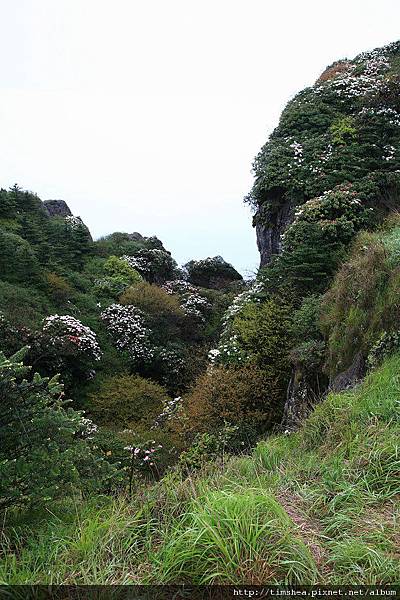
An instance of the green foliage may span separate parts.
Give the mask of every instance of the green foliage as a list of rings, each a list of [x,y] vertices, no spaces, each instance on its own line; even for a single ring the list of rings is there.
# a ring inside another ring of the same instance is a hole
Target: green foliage
[[[228,263],[220,256],[212,257],[202,260],[192,260],[185,264],[184,268],[187,272],[189,282],[197,286],[208,288],[214,288],[218,289],[226,287],[235,282],[242,280],[242,276],[236,271],[232,265]]]
[[[361,233],[355,243],[348,261],[343,264],[337,275],[331,288],[326,294],[322,304],[321,323],[328,340],[328,348],[327,367],[330,373],[334,374],[343,370],[350,365],[356,353],[361,352],[365,358],[383,333],[397,330],[398,301],[400,286],[399,242],[400,238],[398,225],[392,219],[389,231],[384,231],[373,234]]]
[[[374,172],[396,172],[399,167],[400,156],[397,151],[399,142],[398,77],[393,77],[393,70],[399,59],[399,42],[362,54],[351,61],[345,61],[329,68],[313,87],[306,88],[291,100],[283,112],[279,124],[254,161],[255,183],[247,199],[257,210],[268,207],[274,214],[285,202],[302,203],[317,196],[341,183],[357,181]]]
[[[186,515],[173,521],[170,526],[169,539],[161,548],[156,558],[156,576],[160,583],[183,582],[189,581],[195,584],[210,584],[214,583],[233,584],[249,581],[256,583],[283,581],[287,583],[311,583],[316,580],[317,570],[309,549],[296,535],[291,520],[273,497],[250,490],[246,492],[211,492],[193,501]]]
[[[235,440],[239,426],[236,425],[232,426],[225,422],[221,430],[216,433],[206,433],[196,435],[193,442],[189,448],[180,454],[178,463],[181,468],[190,473],[204,466],[206,463],[217,459],[226,452],[232,451],[235,444]]]
[[[28,241],[16,234],[0,230],[0,271],[3,279],[12,283],[17,283],[28,284],[37,281],[39,270],[39,264],[34,252]]]
[[[141,275],[125,261],[115,256],[111,256],[101,265],[103,277],[95,280],[95,289],[97,293],[114,298],[118,297],[130,286],[140,283],[142,279]]]
[[[354,126],[354,118],[350,116],[345,116],[334,121],[330,127],[330,131],[332,135],[332,141],[334,144],[343,145],[354,140],[357,132],[356,128]]]
[[[159,286],[145,282],[140,282],[136,286],[128,288],[121,296],[120,299],[121,304],[135,306],[148,316],[149,323],[157,338],[164,342],[168,341],[173,334],[178,332],[177,328],[182,324],[185,314],[176,295],[169,294]]]
[[[157,483],[138,490],[128,502],[100,497],[84,502],[54,504],[49,512],[29,515],[29,522],[10,512],[3,521],[3,534],[1,540],[0,580],[8,584],[59,583],[67,584],[188,583],[278,584],[322,582],[326,585],[391,585],[400,578],[400,570],[396,557],[400,515],[397,499],[400,489],[400,469],[398,452],[399,418],[398,410],[400,357],[395,355],[370,375],[362,386],[350,393],[332,394],[318,406],[301,431],[288,435],[275,435],[260,443],[251,455],[225,458],[203,467],[188,477],[181,473],[170,473]]]
[[[0,508],[47,503],[86,486],[94,490],[98,489],[112,473],[105,462],[93,453],[90,439],[96,428],[93,423],[79,413],[65,407],[66,402],[62,398],[62,387],[56,377],[51,379],[43,378],[37,373],[30,380],[26,378],[30,370],[21,363],[27,349],[23,349],[8,359],[0,352],[0,435],[2,442],[0,452]]]
[[[239,428],[228,449],[232,450],[239,445],[250,447],[258,437],[279,422],[283,410],[281,383],[282,379],[287,377],[287,373],[279,373],[277,382],[273,370],[259,367],[254,364],[237,368],[215,367],[198,378],[193,388],[183,399],[183,414],[178,414],[177,428],[192,437],[199,433],[219,433],[226,423]]]
[[[232,331],[235,336],[237,346],[246,355],[246,362],[255,363],[266,372],[271,371],[271,378],[279,381],[281,377],[285,375],[288,365],[287,349],[290,344],[291,328],[290,307],[271,299],[261,303],[247,303],[233,320]]]
[[[367,358],[367,364],[369,368],[375,368],[387,357],[394,353],[399,351],[400,347],[400,332],[399,330],[389,333],[385,331],[373,346]]]
[[[52,305],[50,300],[41,290],[36,287],[31,286],[27,287],[20,285],[13,284],[0,280],[0,305],[2,313],[7,317],[8,321],[17,327],[25,326],[33,328],[37,327],[44,317],[52,311]]]
[[[90,407],[91,411],[99,422],[121,428],[148,429],[152,426],[155,419],[162,411],[164,403],[168,400],[168,396],[164,388],[153,382],[136,375],[119,375],[103,380],[101,387],[90,399]]]
[[[122,277],[128,284],[132,285],[141,281],[142,281],[142,278],[137,271],[128,265],[127,262],[122,260],[116,256],[110,256],[104,263],[103,267],[105,274],[111,277]]]

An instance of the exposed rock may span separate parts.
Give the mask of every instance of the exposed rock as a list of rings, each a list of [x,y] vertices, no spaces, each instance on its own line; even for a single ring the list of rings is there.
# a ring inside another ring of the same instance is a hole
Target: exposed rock
[[[350,367],[332,379],[328,388],[332,391],[337,392],[352,388],[363,379],[366,373],[366,368],[365,359],[359,351],[356,355]]]
[[[129,239],[131,241],[143,241],[145,238],[138,232],[132,232],[134,233],[127,234],[127,239]]]
[[[69,216],[73,216],[72,213],[67,204],[64,200],[46,200],[42,202],[47,215],[51,217],[57,216],[64,217]]]
[[[260,268],[268,265],[273,255],[279,254],[281,250],[281,237],[285,230],[292,223],[294,216],[294,206],[290,203],[286,201],[276,213],[272,213],[270,208],[265,206],[260,208],[254,218],[254,222],[256,230],[257,244],[260,255]]]
[[[317,374],[307,374],[298,369],[294,368],[292,374],[288,387],[287,394],[282,421],[281,423],[282,429],[291,431],[296,430],[312,411],[317,403],[323,398],[325,386],[324,377]]]
[[[87,234],[88,238],[92,242],[92,237],[88,228],[82,220],[80,216],[74,216],[66,202],[63,200],[52,200],[46,200],[42,202],[43,207],[47,215],[51,218],[56,217],[60,217],[65,219],[69,224],[72,228],[79,226],[85,227]]]

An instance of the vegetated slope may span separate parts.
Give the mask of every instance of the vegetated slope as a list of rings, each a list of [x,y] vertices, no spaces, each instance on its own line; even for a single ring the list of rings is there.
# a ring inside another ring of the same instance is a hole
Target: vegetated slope
[[[275,436],[258,445],[251,456],[225,458],[188,478],[172,473],[156,484],[136,494],[131,501],[99,499],[74,506],[67,502],[47,513],[46,521],[21,522],[3,533],[0,581],[6,583],[179,583],[281,583],[392,584],[400,578],[399,535],[400,460],[398,442],[400,432],[399,391],[400,354],[388,359],[355,390],[330,396],[318,407],[299,433]]]
[[[393,583],[399,576],[397,506],[400,477],[398,453],[398,371],[400,364],[399,304],[400,230],[397,212],[400,202],[400,167],[399,42],[330,66],[314,86],[300,93],[284,110],[280,124],[255,161],[256,182],[248,200],[253,204],[262,266],[256,281],[237,295],[221,320],[222,312],[237,285],[237,274],[218,257],[187,263],[183,278],[169,254],[151,240],[132,250],[129,234],[115,234],[97,243],[87,242],[92,256],[83,257],[78,272],[88,278],[91,322],[75,323],[70,312],[80,299],[67,299],[61,317],[47,319],[31,338],[30,363],[46,374],[59,370],[74,400],[84,387],[88,410],[102,429],[87,436],[92,455],[108,464],[108,486],[92,477],[95,491],[87,491],[88,467],[77,462],[79,474],[61,507],[56,501],[61,493],[43,497],[31,490],[39,515],[12,509],[5,521],[3,552],[4,580],[11,582],[190,583]],[[32,222],[19,243],[28,266],[24,272],[7,270],[6,286],[19,286],[29,272],[47,276],[47,252],[29,251],[37,242],[27,236],[34,226]],[[0,365],[14,394],[27,386],[17,375],[21,365],[0,355]],[[6,344],[24,340],[24,329],[11,323],[9,318],[0,322]],[[78,274],[62,273],[64,259],[56,260],[51,284],[60,294],[65,285],[56,277],[73,282]],[[20,221],[5,218],[5,247]],[[91,384],[87,378],[103,350],[102,366]],[[3,193],[7,213],[20,191]],[[45,340],[54,351],[47,362],[40,359]],[[13,447],[3,463],[13,475]],[[117,502],[109,497],[119,491]],[[83,492],[89,500],[77,500]]]

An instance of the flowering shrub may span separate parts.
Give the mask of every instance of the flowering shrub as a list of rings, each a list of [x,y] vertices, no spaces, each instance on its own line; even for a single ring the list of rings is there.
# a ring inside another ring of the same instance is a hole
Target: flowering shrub
[[[285,202],[295,205],[316,197],[342,183],[359,180],[375,173],[391,171],[396,172],[400,167],[400,148],[399,61],[400,43],[396,43],[360,55],[351,61],[344,61],[330,67],[314,86],[301,91],[287,106],[283,112],[278,126],[256,158],[253,165],[256,179],[252,190],[246,200],[256,209],[259,219],[266,224]]]
[[[238,346],[238,339],[233,326],[234,318],[244,310],[247,305],[253,302],[260,303],[263,290],[263,283],[258,281],[251,285],[251,287],[235,297],[231,305],[229,306],[222,319],[223,327],[218,347],[209,351],[209,359],[212,364],[218,364],[241,363],[246,360],[247,354]]]
[[[105,277],[95,280],[95,288],[97,292],[115,297],[119,296],[125,289],[142,281],[141,275],[125,261],[115,256],[110,256],[105,262],[103,266]]]
[[[192,318],[200,323],[204,323],[206,316],[211,312],[212,306],[208,300],[202,295],[197,287],[184,280],[176,280],[174,281],[169,281],[164,284],[163,288],[169,295],[176,294],[180,297],[180,304],[186,316]]]
[[[131,267],[139,272],[145,279],[151,283],[162,283],[172,278],[177,268],[175,260],[171,257],[170,253],[161,249],[156,248],[152,249],[143,249],[138,251],[134,256],[124,255],[120,258],[124,261]]]
[[[182,398],[183,397],[179,396],[173,399],[169,399],[164,403],[162,412],[158,415],[153,424],[152,429],[155,429],[162,426],[173,418],[182,407]]]
[[[50,345],[64,353],[79,354],[90,360],[99,361],[102,355],[97,339],[96,335],[89,327],[85,326],[77,319],[69,315],[56,315],[58,314],[47,317],[43,320],[42,331]]]
[[[134,446],[130,445],[124,448],[131,454],[131,469],[132,471],[131,476],[133,475],[133,471],[136,470],[145,475],[152,475],[159,474],[159,463],[161,460],[161,455],[163,446],[160,444],[156,444],[155,440],[150,440]]]
[[[101,313],[101,318],[105,324],[113,340],[116,347],[119,351],[127,352],[133,362],[137,363],[150,361],[153,357],[154,353],[149,340],[150,330],[146,327],[144,314],[140,310],[133,306],[124,306],[120,304],[112,304]]]
[[[195,285],[208,288],[214,288],[219,289],[225,287],[235,281],[242,280],[242,276],[236,271],[232,265],[228,263],[220,256],[213,257],[210,257],[203,260],[193,260],[184,265],[184,269],[186,269],[189,282]]]
[[[73,230],[76,230],[82,228],[87,229],[82,220],[79,216],[68,215],[64,217],[64,218],[66,225]]]
[[[372,221],[373,208],[364,206],[355,189],[351,184],[338,186],[333,190],[327,190],[320,196],[307,201],[296,210],[294,220],[282,236],[283,250],[290,250],[299,242],[295,233],[300,222],[316,223],[321,229],[325,238],[330,241],[335,241],[343,243],[348,243],[357,231],[367,227]]]
[[[148,321],[157,337],[169,340],[184,317],[184,312],[180,305],[179,298],[175,295],[167,293],[164,289],[154,284],[150,284],[146,282],[142,282],[134,286],[129,288],[120,296],[120,303],[126,305],[133,305],[147,315]]]

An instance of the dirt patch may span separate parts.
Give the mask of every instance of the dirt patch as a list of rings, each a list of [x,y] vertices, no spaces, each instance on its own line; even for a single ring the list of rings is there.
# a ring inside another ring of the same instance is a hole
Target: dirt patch
[[[331,569],[327,565],[327,551],[322,545],[320,539],[322,535],[320,526],[318,522],[308,516],[302,506],[303,502],[300,498],[291,492],[285,491],[276,495],[276,498],[296,526],[303,541],[309,549],[313,557],[318,568],[322,572],[327,572]]]

